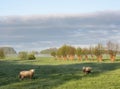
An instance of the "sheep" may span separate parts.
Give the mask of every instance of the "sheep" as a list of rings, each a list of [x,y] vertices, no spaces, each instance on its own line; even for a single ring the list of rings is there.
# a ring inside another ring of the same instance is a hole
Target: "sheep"
[[[35,72],[35,71],[36,70],[32,69],[27,71],[25,70],[26,71],[21,71],[19,74],[19,78],[23,80],[24,78],[29,77],[31,80],[33,76]]]
[[[86,75],[87,74],[91,73],[92,68],[90,67],[83,67],[83,71]]]

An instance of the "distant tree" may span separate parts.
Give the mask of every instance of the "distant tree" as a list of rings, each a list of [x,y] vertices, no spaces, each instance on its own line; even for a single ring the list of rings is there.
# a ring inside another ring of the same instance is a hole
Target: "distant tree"
[[[3,50],[5,55],[17,54],[15,50],[13,49],[15,48],[9,47],[0,47],[0,49],[2,49]]]
[[[109,56],[110,54],[110,59],[113,63],[115,61],[117,53],[119,52],[119,44],[118,43],[114,43],[110,41],[107,43],[107,49]]]
[[[3,49],[0,49],[0,59],[4,59],[5,58],[5,54]]]
[[[29,53],[31,54],[28,54],[28,60],[35,60],[36,58],[34,54],[33,53]]]
[[[80,47],[76,49],[76,54],[78,58],[78,60],[82,61],[82,57],[83,53],[82,48],[81,49]]]
[[[99,44],[95,47],[94,52],[95,56],[96,56],[98,61],[101,62],[102,60],[102,55],[104,52],[104,46],[103,48],[102,44],[98,43]]]
[[[18,57],[21,59],[27,59],[28,57],[28,53],[24,51],[22,51],[18,53]]]
[[[65,61],[66,59],[67,61],[68,50],[68,46],[67,45],[63,45],[60,49],[60,53]]]
[[[89,49],[89,53],[91,57],[91,60],[94,60],[94,53],[95,47],[90,46]]]
[[[67,46],[68,54],[70,60],[74,60],[75,55],[76,51],[75,47],[71,46]]]
[[[56,60],[56,52],[51,52],[51,56],[53,56]]]
[[[37,51],[32,51],[31,53],[35,55],[39,54],[39,52]]]
[[[51,54],[51,52],[57,52],[58,49],[56,48],[50,48],[48,49],[43,50],[39,53],[44,54]]]
[[[57,57],[57,59],[61,59],[62,56],[61,49],[60,47],[57,51],[56,55]]]
[[[85,60],[88,61],[88,59],[89,49],[87,48],[83,48],[83,55],[85,56]]]
[[[64,60],[67,60],[68,50],[68,46],[67,45],[63,45],[61,48],[61,53]]]
[[[51,52],[51,56],[56,57],[56,52]]]

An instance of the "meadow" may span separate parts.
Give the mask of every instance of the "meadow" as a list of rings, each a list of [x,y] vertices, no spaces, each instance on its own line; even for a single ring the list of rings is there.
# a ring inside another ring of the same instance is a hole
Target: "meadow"
[[[75,61],[71,61],[55,60],[54,58],[50,57],[39,57],[35,60],[21,60],[17,58],[11,58],[1,59],[0,62],[0,89],[120,89],[120,63],[119,58],[116,62],[112,63],[106,59],[106,61],[100,62],[100,63],[96,61],[91,62],[89,61],[86,62],[86,61],[81,62],[76,60]],[[28,70],[32,68],[36,69],[35,70],[35,74],[32,80],[27,78],[23,80],[20,80],[18,77],[19,72],[23,70]],[[85,75],[82,71],[82,67],[84,66],[89,66],[93,68],[93,70],[91,74]]]

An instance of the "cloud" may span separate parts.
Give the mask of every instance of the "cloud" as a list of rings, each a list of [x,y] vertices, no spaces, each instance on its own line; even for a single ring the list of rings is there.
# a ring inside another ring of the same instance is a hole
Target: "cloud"
[[[23,49],[30,50],[34,50],[32,49],[38,50],[49,47],[58,47],[64,44],[77,45],[87,45],[96,44],[100,42],[104,44],[109,40],[115,40],[120,42],[120,33],[119,35],[120,27],[120,20],[119,15],[120,17],[120,12],[108,12],[104,13],[100,12],[99,13],[95,13],[83,15],[75,15],[49,16],[38,16],[40,15],[34,16],[26,16],[0,17],[0,36],[1,40],[0,41],[0,45],[9,45],[14,47],[18,50],[25,50]]]

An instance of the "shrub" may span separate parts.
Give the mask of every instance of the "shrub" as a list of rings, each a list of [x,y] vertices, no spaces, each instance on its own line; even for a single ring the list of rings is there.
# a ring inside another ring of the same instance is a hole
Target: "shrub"
[[[19,52],[18,55],[18,57],[21,59],[27,59],[28,55],[27,52],[21,51],[23,52]]]
[[[1,59],[5,58],[5,54],[3,49],[0,49],[0,59]]]
[[[55,57],[56,56],[56,52],[51,52],[51,56]]]
[[[28,60],[32,60],[36,59],[35,55],[31,53],[31,54],[28,55]]]

